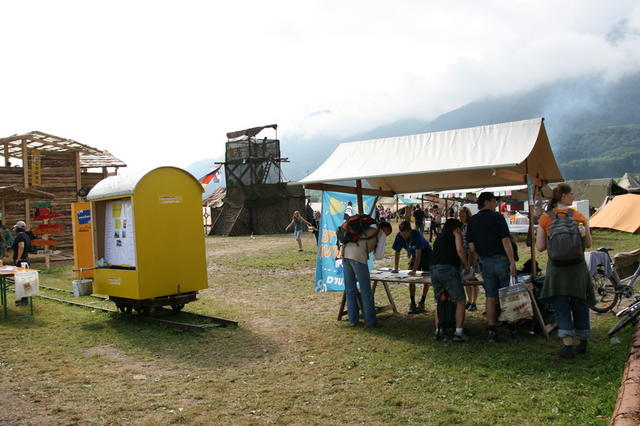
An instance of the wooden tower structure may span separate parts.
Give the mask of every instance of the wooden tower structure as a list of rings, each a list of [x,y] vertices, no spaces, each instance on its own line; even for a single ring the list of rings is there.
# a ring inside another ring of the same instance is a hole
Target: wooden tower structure
[[[281,165],[289,159],[281,157],[280,142],[277,136],[277,123],[227,133],[227,137],[225,161],[226,195],[223,209],[217,217],[210,231],[211,235],[232,235],[269,234],[281,232],[290,220],[294,210],[304,211],[304,189],[300,186],[289,186],[283,181]],[[259,139],[258,134],[269,128],[275,132],[275,138],[263,137]]]

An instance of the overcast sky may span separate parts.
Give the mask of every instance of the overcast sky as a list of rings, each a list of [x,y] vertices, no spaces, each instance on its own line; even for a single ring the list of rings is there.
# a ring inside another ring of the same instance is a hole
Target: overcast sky
[[[640,69],[640,3],[636,1],[359,1],[123,1],[0,1],[0,137],[37,129],[110,151],[133,168],[173,165],[184,167],[202,158],[214,158],[224,153],[225,132],[278,122],[280,136],[323,133],[343,137],[406,117],[430,118],[478,98],[527,90],[541,83],[596,72],[612,79]]]

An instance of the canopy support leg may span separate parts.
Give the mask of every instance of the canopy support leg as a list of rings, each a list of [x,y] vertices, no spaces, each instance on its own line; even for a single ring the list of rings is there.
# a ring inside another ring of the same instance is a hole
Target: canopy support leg
[[[535,194],[534,187],[531,176],[527,175],[527,186],[529,209],[529,221],[528,234],[530,242],[531,264],[531,277],[535,278],[537,273],[536,266],[535,240],[534,229],[534,221],[535,199]]]
[[[399,221],[399,200],[397,195],[395,196],[396,204],[396,209],[395,219],[396,225]]]
[[[358,210],[358,214],[365,214],[364,211],[363,199],[362,188],[362,183],[360,179],[356,180],[356,190],[357,198]]]

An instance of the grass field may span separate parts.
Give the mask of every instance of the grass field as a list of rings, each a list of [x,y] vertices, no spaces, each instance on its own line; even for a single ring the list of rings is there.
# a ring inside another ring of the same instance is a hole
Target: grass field
[[[619,344],[611,344],[605,334],[616,320],[611,314],[593,316],[594,335],[588,354],[571,361],[561,361],[550,353],[559,346],[559,339],[527,336],[523,329],[521,344],[485,344],[485,319],[480,311],[468,316],[467,325],[472,341],[461,345],[433,341],[433,302],[426,315],[384,315],[377,329],[351,328],[336,318],[341,293],[313,293],[314,255],[311,233],[304,235],[305,252],[297,253],[292,235],[256,237],[207,238],[210,285],[187,310],[239,320],[239,328],[216,329],[202,333],[182,332],[117,314],[109,314],[36,299],[36,316],[23,316],[24,308],[10,307],[10,317],[0,323],[0,424],[312,424],[451,424],[605,424],[614,406],[632,329],[621,331]],[[595,232],[595,246],[608,246],[624,251],[640,247],[640,236],[617,233]],[[69,266],[40,274],[43,285],[70,289],[71,274]],[[392,290],[402,313],[407,310],[408,289],[396,286]],[[522,263],[527,249],[520,243]],[[379,265],[390,265],[391,257]]]

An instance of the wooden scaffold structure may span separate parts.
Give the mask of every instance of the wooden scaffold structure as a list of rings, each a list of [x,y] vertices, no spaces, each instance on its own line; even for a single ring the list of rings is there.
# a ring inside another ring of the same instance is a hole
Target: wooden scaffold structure
[[[117,174],[119,168],[127,165],[107,151],[98,149],[73,140],[38,131],[0,138],[0,153],[4,158],[4,164],[0,168],[0,186],[13,187],[13,193],[22,191],[30,194],[19,202],[7,203],[2,212],[2,222],[9,226],[17,220],[24,220],[29,230],[37,213],[33,206],[46,204],[48,216],[56,216],[60,231],[56,238],[61,254],[59,258],[70,258],[72,244],[71,229],[71,203],[80,201],[96,183],[108,176]],[[48,195],[37,196],[39,191]]]

